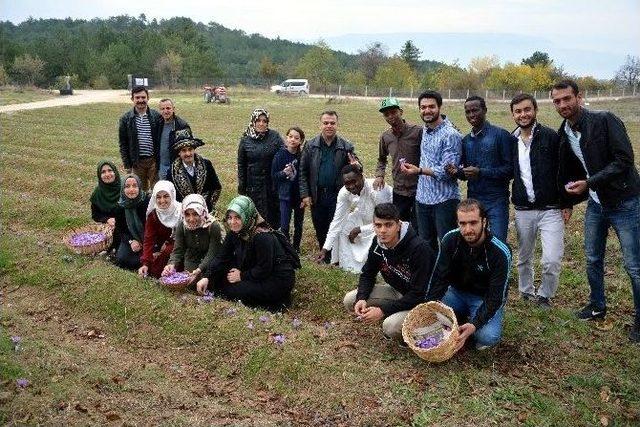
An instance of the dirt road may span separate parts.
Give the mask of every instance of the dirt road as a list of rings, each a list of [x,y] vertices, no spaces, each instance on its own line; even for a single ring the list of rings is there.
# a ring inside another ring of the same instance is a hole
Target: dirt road
[[[122,103],[130,102],[129,93],[127,90],[75,90],[74,95],[68,96],[59,96],[55,98],[46,100],[33,102],[0,106],[0,113],[6,113],[16,111],[63,106],[72,105],[77,105],[89,103],[109,102]]]

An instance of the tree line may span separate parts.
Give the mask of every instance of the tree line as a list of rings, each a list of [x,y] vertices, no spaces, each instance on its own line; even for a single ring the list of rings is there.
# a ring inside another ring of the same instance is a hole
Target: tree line
[[[0,86],[11,83],[47,87],[60,87],[69,75],[74,87],[113,88],[127,87],[127,73],[150,77],[153,83],[171,87],[195,86],[207,83],[226,84],[244,82],[267,84],[291,77],[308,78],[316,91],[338,84],[352,87],[395,88],[465,89],[469,90],[490,89],[544,91],[559,77],[574,77],[587,90],[607,89],[613,86],[636,87],[640,78],[640,58],[629,56],[613,80],[599,80],[590,76],[570,76],[544,52],[535,52],[517,64],[509,62],[502,64],[497,56],[475,57],[466,68],[456,62],[450,64],[420,59],[424,54],[411,40],[407,40],[399,52],[390,54],[384,45],[374,41],[354,55],[332,50],[323,40],[311,45],[232,30],[213,22],[206,24],[181,17],[159,20],[147,20],[144,14],[138,17],[120,16],[103,19],[84,20],[64,19],[30,19],[17,25],[7,21],[0,22]]]

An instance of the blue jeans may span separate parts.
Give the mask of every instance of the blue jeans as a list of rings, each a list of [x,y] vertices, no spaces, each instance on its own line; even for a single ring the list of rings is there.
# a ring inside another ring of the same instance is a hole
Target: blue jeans
[[[640,317],[640,196],[635,196],[620,202],[615,208],[605,208],[589,198],[586,210],[584,228],[587,276],[590,288],[590,301],[597,309],[603,309],[607,306],[604,288],[604,258],[606,245],[607,233],[611,225],[618,237],[623,255],[624,265],[631,281],[636,317]]]
[[[484,302],[482,297],[455,289],[451,285],[442,299],[442,303],[446,304],[453,309],[460,325],[464,323],[461,319],[473,319],[477,311]],[[489,346],[488,347],[494,346],[499,343],[501,339],[503,318],[504,314],[504,307],[503,305],[487,323],[475,331],[473,335],[477,347]]]
[[[290,222],[293,211],[294,222],[293,245],[294,249],[299,252],[301,243],[303,222],[304,218],[304,208],[300,208],[300,199],[295,200],[280,200],[280,230],[290,239]]]
[[[509,217],[509,204],[508,197],[502,198],[484,198],[476,196],[470,196],[480,201],[484,206],[487,212],[487,217],[489,221],[489,227],[492,234],[505,243],[507,240]]]
[[[451,199],[434,205],[430,205],[416,202],[415,206],[416,218],[419,236],[429,243],[434,250],[438,250],[438,243],[447,232],[458,227],[457,222],[456,211],[459,199]]]

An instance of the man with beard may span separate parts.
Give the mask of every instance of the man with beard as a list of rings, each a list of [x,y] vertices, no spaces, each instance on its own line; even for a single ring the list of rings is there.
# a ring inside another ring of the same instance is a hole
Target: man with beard
[[[403,118],[403,112],[396,98],[390,97],[382,100],[379,110],[383,115],[385,120],[391,127],[380,135],[378,161],[375,173],[374,189],[383,189],[388,156],[391,155],[392,167],[393,197],[393,204],[399,208],[401,220],[415,222],[414,207],[418,176],[414,175],[401,173],[401,163],[406,162],[413,164],[418,164],[420,160],[420,144],[422,133],[422,127],[415,124],[407,123]]]
[[[124,168],[127,173],[134,173],[141,179],[143,192],[152,188],[158,178],[158,168],[160,144],[160,126],[163,119],[158,112],[148,107],[149,94],[145,86],[137,86],[132,89],[131,98],[135,107],[123,115],[119,122],[119,148]]]
[[[604,260],[608,230],[612,226],[619,240],[625,268],[630,278],[636,315],[628,338],[635,343],[640,342],[640,177],[634,163],[633,149],[625,127],[620,119],[609,111],[591,111],[581,106],[582,99],[577,84],[571,80],[565,80],[553,85],[551,96],[556,109],[564,120],[558,132],[560,136],[560,182],[565,185],[567,193],[583,200],[588,198],[584,222],[584,231],[587,273],[590,290],[590,302],[575,314],[582,320],[603,319],[607,311],[604,287]]]
[[[479,200],[486,208],[493,235],[506,242],[508,231],[509,209],[509,182],[513,175],[512,147],[517,142],[516,138],[507,131],[491,124],[486,119],[487,109],[485,101],[481,96],[471,96],[464,102],[464,108],[466,119],[472,127],[471,132],[464,137],[462,143],[462,150],[461,167],[453,163],[447,166],[447,172],[453,176],[468,181],[467,197]]]
[[[437,251],[438,243],[447,232],[456,227],[456,218],[455,211],[460,198],[459,190],[456,178],[446,173],[446,165],[451,164],[458,164],[460,160],[462,136],[445,116],[441,114],[442,98],[438,92],[432,91],[425,91],[419,96],[418,101],[419,110],[424,124],[422,134],[419,166],[406,160],[401,166],[401,172],[407,175],[419,177],[417,186],[416,199],[416,216],[419,236],[431,244],[433,249]]]
[[[482,350],[498,344],[501,338],[504,312],[504,305],[507,301],[508,281],[511,265],[511,250],[509,246],[491,234],[488,227],[487,213],[479,201],[471,199],[461,201],[457,208],[457,220],[459,228],[448,232],[442,240],[433,273],[427,288],[426,301],[439,300],[453,309],[458,320],[460,333],[455,351],[462,348],[469,337],[474,337],[476,349]]]
[[[172,149],[175,142],[175,131],[190,127],[187,122],[175,114],[175,106],[173,100],[165,98],[160,100],[159,105],[160,113],[162,117],[160,128],[159,170],[159,175],[160,179],[166,179],[171,164],[178,154]]]
[[[559,164],[559,138],[555,131],[537,122],[537,103],[534,97],[528,94],[518,94],[510,103],[513,119],[518,126],[512,134],[518,139],[512,150],[513,154],[514,177],[511,198],[515,208],[515,222],[519,247],[518,252],[518,284],[521,297],[527,301],[536,302],[541,308],[550,308],[552,298],[557,290],[564,247],[564,224],[572,214],[571,204],[566,201],[557,179]],[[539,232],[542,246],[542,277],[537,292],[534,286],[533,256],[538,232]]]
[[[374,208],[373,227],[376,236],[371,243],[366,261],[359,279],[358,288],[347,293],[343,301],[346,310],[354,313],[358,320],[367,323],[374,323],[383,319],[382,329],[385,336],[402,342],[402,324],[409,311],[424,300],[426,286],[433,268],[434,254],[427,243],[417,235],[408,222],[400,221],[398,208],[392,203],[381,203]],[[385,283],[376,283],[379,272]]]
[[[196,148],[204,145],[203,141],[193,137],[190,127],[175,132],[175,142],[173,149],[177,152],[179,157],[174,160],[168,173],[167,179],[173,182],[176,189],[176,198],[180,203],[187,195],[195,193],[202,195],[204,198],[209,212],[214,212],[216,204],[221,192],[222,188],[214,167],[210,161],[195,153]]]
[[[391,202],[392,198],[392,189],[388,184],[379,190],[374,189],[374,179],[364,179],[360,165],[348,164],[343,167],[341,171],[344,185],[338,193],[336,208],[322,250],[316,259],[319,263],[331,252],[331,263],[339,263],[342,269],[359,274],[366,259],[368,251],[374,236],[373,227],[373,217],[375,205]]]

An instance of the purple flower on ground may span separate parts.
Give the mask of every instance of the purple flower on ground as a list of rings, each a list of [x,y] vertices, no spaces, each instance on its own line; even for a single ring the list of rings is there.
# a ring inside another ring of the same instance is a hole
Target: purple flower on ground
[[[259,317],[259,321],[262,323],[267,323],[271,320],[269,316],[267,315],[263,315]]]
[[[228,316],[233,316],[237,313],[237,309],[232,307],[226,310],[225,313]]]
[[[17,379],[16,384],[19,388],[25,388],[29,385],[29,381],[28,380],[24,378],[19,378],[21,379]]]
[[[11,336],[11,340],[14,345],[20,344],[22,340],[23,339],[19,336]]]
[[[296,318],[293,319],[292,323],[292,327],[295,329],[299,329],[302,325],[302,321],[296,317]]]
[[[253,320],[252,322],[251,320],[249,321],[248,322],[246,327],[251,330],[255,329],[254,328]]]
[[[323,325],[324,329],[327,330],[331,329],[334,325],[334,323],[332,322],[326,321]]]
[[[273,342],[279,345],[283,345],[285,342],[286,338],[285,338],[284,334],[277,334],[273,336]]]

